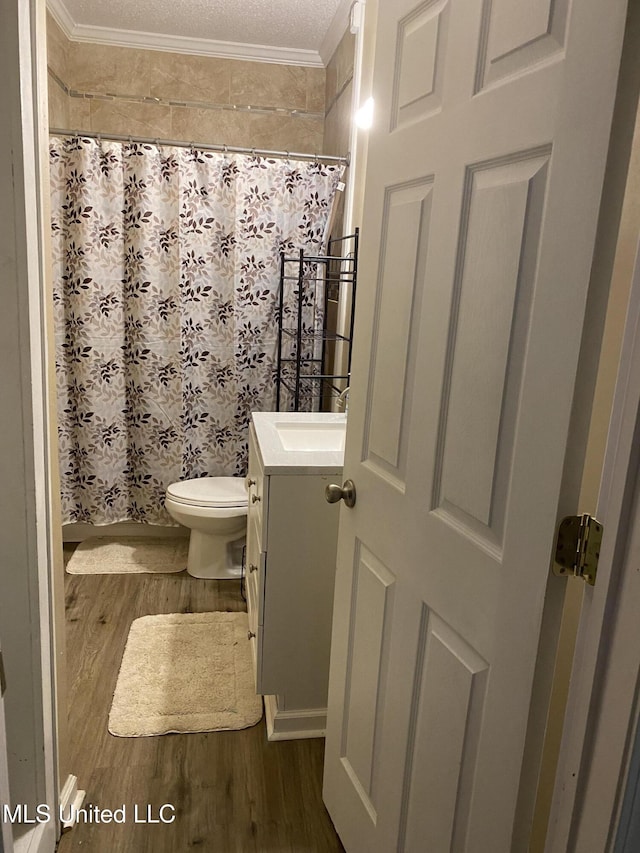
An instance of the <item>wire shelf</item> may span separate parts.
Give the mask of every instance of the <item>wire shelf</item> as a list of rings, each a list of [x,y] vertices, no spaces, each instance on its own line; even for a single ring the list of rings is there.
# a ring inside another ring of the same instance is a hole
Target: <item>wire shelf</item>
[[[297,329],[283,328],[282,334],[294,339],[304,341],[337,341],[350,342],[349,338],[338,333],[320,330],[303,330],[299,336]]]
[[[319,407],[339,394],[349,382],[355,306],[359,233],[357,228],[353,234],[329,242],[327,255],[306,255],[301,250],[297,256],[281,253],[281,270],[278,303],[278,339],[276,384],[277,388],[276,409],[298,411],[303,407],[308,410],[310,405]],[[348,333],[338,332],[329,321],[329,304],[344,301],[349,312]]]
[[[330,381],[341,379],[346,380],[349,376],[344,376],[316,377],[306,376],[301,379],[299,390],[299,400],[315,400],[328,394],[337,398],[341,392],[340,388],[331,384]],[[295,380],[290,382],[282,378],[281,381],[282,386],[288,390],[293,397],[296,392],[296,385]],[[316,380],[321,384],[311,385],[312,380]]]

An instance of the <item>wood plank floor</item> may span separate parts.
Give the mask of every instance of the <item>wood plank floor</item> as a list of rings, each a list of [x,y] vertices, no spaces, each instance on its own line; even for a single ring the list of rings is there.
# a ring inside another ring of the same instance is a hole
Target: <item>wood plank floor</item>
[[[237,581],[206,581],[193,579],[185,573],[162,575],[66,575],[67,639],[70,691],[71,770],[87,793],[85,804],[112,809],[127,806],[126,824],[80,824],[61,838],[59,853],[80,850],[92,853],[177,853],[194,850],[229,853],[330,853],[343,850],[320,797],[324,742],[318,739],[267,743],[264,721],[247,730],[140,738],[118,738],[108,734],[107,721],[114,688],[131,621],[143,615],[177,612],[235,611],[245,609]],[[154,816],[164,802],[176,806],[176,822],[165,825],[134,824],[132,816],[135,804],[141,817],[151,804]]]

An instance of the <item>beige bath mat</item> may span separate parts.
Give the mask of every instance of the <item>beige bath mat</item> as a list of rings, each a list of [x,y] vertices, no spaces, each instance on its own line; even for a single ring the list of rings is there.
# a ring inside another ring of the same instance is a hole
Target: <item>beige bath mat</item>
[[[164,573],[180,572],[186,568],[189,540],[184,538],[121,537],[93,537],[81,542],[70,558],[66,570],[72,574]]]
[[[182,733],[246,728],[257,723],[262,717],[262,699],[255,692],[250,643],[248,639],[248,618],[246,613],[210,612],[211,613],[154,615],[139,618],[132,623],[117,682],[109,718],[109,732],[120,737],[148,736],[177,732]]]

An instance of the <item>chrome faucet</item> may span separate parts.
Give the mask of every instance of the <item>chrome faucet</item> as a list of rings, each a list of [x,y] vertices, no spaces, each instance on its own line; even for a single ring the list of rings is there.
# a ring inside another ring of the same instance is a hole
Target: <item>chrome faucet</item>
[[[345,415],[348,410],[348,400],[350,388],[351,387],[347,386],[343,390],[338,396],[336,401],[336,405],[338,409],[344,409]]]

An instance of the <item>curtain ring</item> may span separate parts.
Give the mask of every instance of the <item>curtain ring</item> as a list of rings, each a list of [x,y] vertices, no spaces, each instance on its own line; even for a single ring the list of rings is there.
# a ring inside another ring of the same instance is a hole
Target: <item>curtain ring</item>
[[[128,138],[128,143],[131,145],[133,145],[133,140],[132,135],[129,135]]]
[[[255,158],[256,158],[256,149],[254,148],[252,148],[251,151],[252,156]]]

